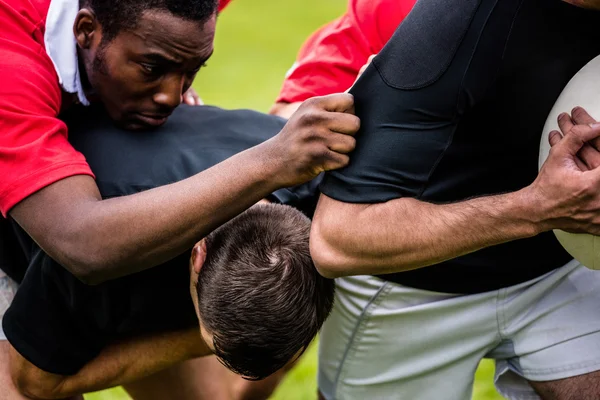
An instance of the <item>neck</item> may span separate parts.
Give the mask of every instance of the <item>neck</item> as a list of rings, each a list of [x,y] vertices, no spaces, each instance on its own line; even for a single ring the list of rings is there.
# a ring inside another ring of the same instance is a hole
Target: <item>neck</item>
[[[189,339],[187,343],[188,347],[187,351],[190,358],[194,358],[208,356],[213,355],[213,353],[202,336],[197,326],[185,332]]]

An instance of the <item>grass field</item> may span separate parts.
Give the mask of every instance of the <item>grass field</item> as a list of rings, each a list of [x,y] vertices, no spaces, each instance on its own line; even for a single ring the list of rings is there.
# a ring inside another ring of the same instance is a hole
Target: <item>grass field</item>
[[[206,69],[201,71],[194,85],[200,95],[207,104],[213,104],[228,108],[248,108],[267,111],[278,93],[284,75],[293,62],[298,48],[310,32],[343,12],[347,0],[234,0],[220,18],[217,31],[215,52]],[[313,346],[276,392],[272,399],[281,400],[306,400],[315,398],[316,388],[316,346]],[[502,398],[495,392],[492,384],[493,366],[492,362],[484,361],[477,372],[473,400],[498,400]],[[87,400],[124,400],[129,398],[120,388],[85,396]]]

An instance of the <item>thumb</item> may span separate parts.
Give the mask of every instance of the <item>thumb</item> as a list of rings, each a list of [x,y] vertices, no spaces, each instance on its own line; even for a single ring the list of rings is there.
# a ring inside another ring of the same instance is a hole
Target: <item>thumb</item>
[[[567,154],[571,156],[575,156],[583,146],[585,143],[600,137],[600,123],[590,125],[590,129],[584,129],[580,130],[576,133],[570,130],[559,142],[556,146],[553,146],[558,150],[563,151]],[[556,140],[555,138],[552,140]]]

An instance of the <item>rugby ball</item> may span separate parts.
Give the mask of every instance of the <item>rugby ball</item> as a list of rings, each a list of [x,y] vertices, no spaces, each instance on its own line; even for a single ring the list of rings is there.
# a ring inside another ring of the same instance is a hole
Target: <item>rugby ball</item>
[[[550,148],[548,141],[548,134],[553,130],[559,130],[557,119],[559,114],[563,112],[569,112],[576,106],[582,106],[593,118],[600,118],[600,56],[598,56],[581,69],[570,81],[564,89],[553,107],[545,123],[541,140],[539,158],[539,164],[540,168],[548,156]],[[578,234],[570,233],[555,229],[554,233],[563,247],[577,260],[590,269],[600,270],[600,237],[587,234]]]

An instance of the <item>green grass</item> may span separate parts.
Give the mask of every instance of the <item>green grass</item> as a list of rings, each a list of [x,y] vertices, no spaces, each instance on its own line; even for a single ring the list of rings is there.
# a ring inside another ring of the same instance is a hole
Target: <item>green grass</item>
[[[227,108],[249,108],[267,112],[276,97],[286,72],[292,64],[299,47],[307,36],[318,27],[342,13],[346,5],[346,0],[234,0],[220,18],[218,24],[214,55],[208,62],[208,67],[201,71],[194,85],[205,103],[218,105]],[[316,346],[313,346],[289,375],[273,396],[273,400],[306,400],[315,398],[316,388]],[[495,392],[492,384],[493,362],[483,361],[477,372],[473,399],[478,400],[498,400],[502,398]],[[85,396],[87,400],[125,400],[129,397],[119,388]]]

